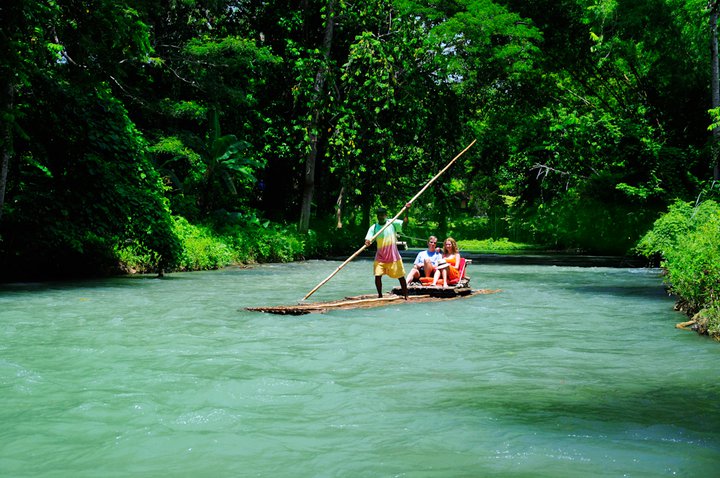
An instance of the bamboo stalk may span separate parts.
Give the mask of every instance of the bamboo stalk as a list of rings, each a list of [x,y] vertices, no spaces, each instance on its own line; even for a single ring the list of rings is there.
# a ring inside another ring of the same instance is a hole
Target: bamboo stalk
[[[408,204],[412,204],[416,199],[428,189],[430,185],[434,182],[451,167],[453,163],[465,153],[468,149],[474,145],[477,140],[473,140],[468,146],[459,153],[422,188],[412,199],[407,202],[405,206],[373,236],[370,240],[370,244],[386,229],[406,211],[408,207]],[[350,256],[348,259],[335,269],[335,271],[322,281],[302,299],[304,301],[332,278],[344,267],[369,246],[363,245],[360,249]]]

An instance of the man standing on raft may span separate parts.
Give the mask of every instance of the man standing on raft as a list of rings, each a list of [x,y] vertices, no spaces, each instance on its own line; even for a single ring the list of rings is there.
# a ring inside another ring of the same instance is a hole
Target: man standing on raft
[[[403,220],[396,220],[390,225],[376,238],[377,244],[377,250],[373,266],[375,279],[375,283],[379,298],[382,298],[382,276],[387,275],[392,278],[399,280],[401,287],[403,296],[407,301],[408,293],[407,284],[405,276],[405,272],[401,257],[397,247],[397,243],[396,232],[402,229],[403,225],[408,223],[407,209],[408,211],[412,203],[406,203],[406,214]],[[383,208],[378,208],[376,212],[377,216],[377,223],[371,226],[368,231],[365,238],[365,245],[369,246],[373,237],[387,224],[387,211]]]

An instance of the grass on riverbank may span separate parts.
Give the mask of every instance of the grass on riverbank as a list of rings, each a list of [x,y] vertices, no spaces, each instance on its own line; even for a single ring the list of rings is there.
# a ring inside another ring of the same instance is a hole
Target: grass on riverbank
[[[525,252],[541,251],[543,249],[537,246],[523,243],[510,242],[508,238],[493,239],[492,238],[483,240],[462,240],[458,241],[458,245],[461,251],[472,253],[490,253],[507,254]]]

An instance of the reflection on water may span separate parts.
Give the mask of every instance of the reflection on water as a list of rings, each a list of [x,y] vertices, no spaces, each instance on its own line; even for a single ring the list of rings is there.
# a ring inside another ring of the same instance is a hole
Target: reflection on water
[[[672,326],[679,320],[655,270],[473,264],[470,271],[474,287],[502,289],[502,293],[443,303],[390,305],[382,308],[290,317],[244,311],[244,307],[294,304],[341,263],[309,260],[301,263],[172,275],[164,279],[137,277],[64,284],[15,284],[0,287],[0,471],[3,476],[423,476],[714,476],[720,464],[720,388],[716,369],[720,345]],[[351,263],[310,298],[311,302],[375,292],[368,260]],[[386,290],[397,282],[386,278]]]

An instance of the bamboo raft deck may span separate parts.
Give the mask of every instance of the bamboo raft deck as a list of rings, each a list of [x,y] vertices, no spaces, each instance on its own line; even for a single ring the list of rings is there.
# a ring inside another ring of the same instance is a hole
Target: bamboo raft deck
[[[464,279],[455,286],[444,287],[440,286],[423,285],[418,282],[413,282],[407,286],[408,292],[408,296],[416,296],[429,295],[434,298],[440,298],[444,299],[453,298],[457,298],[457,296],[465,296],[473,293],[477,291],[470,288],[469,281],[468,279]],[[400,286],[395,286],[391,292],[396,295],[402,295],[402,290]]]
[[[334,310],[362,309],[386,306],[392,304],[400,304],[442,301],[471,297],[475,295],[494,294],[500,290],[474,289],[467,287],[444,288],[435,286],[410,286],[408,288],[408,301],[404,300],[398,287],[381,298],[376,295],[364,295],[349,297],[340,300],[292,305],[264,307],[247,307],[245,310],[284,315],[301,315],[313,313],[323,313]]]

